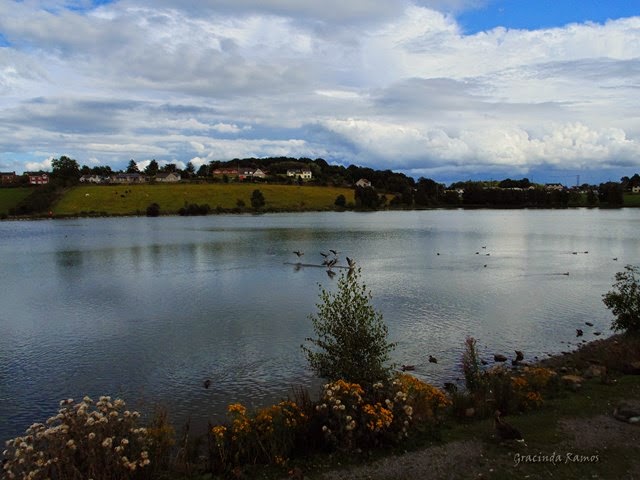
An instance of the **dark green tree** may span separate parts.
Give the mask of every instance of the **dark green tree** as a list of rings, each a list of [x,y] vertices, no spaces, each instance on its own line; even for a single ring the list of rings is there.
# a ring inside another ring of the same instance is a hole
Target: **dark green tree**
[[[637,266],[629,265],[625,265],[625,271],[616,273],[615,278],[616,282],[612,285],[614,289],[603,295],[603,302],[612,312],[616,317],[613,321],[611,328],[615,331],[624,331],[637,334],[640,333],[640,286],[638,282],[638,277],[640,270]]]
[[[128,167],[127,165],[126,173],[130,174],[139,173],[139,169],[136,162],[132,159],[129,162]]]
[[[391,374],[392,366],[387,365],[390,353],[396,345],[387,341],[388,332],[381,313],[377,312],[371,304],[371,294],[367,289],[365,284],[360,282],[360,269],[341,274],[337,286],[337,293],[331,293],[320,286],[320,301],[317,305],[318,313],[310,315],[316,338],[306,338],[307,344],[302,347],[311,368],[319,377],[332,381],[341,379],[368,387],[377,382],[387,380]]]
[[[190,161],[189,161],[186,166],[183,173],[188,178],[194,176],[195,172],[195,168],[192,162]]]
[[[160,208],[159,204],[154,202],[147,207],[146,211],[146,215],[150,217],[156,217],[160,215]]]
[[[209,166],[206,164],[204,164],[199,167],[199,168],[196,175],[199,177],[207,177],[210,175]]]
[[[66,186],[76,184],[81,176],[80,172],[80,168],[77,161],[66,156],[62,156],[58,159],[52,159],[52,177],[56,179],[61,185]]]
[[[250,201],[252,206],[255,210],[257,210],[261,208],[266,204],[265,199],[262,193],[259,189],[257,189],[253,191]]]
[[[341,194],[337,196],[335,200],[334,205],[341,208],[345,208],[346,206],[346,199],[344,195],[342,194]]]
[[[173,173],[177,172],[177,167],[175,163],[169,163],[158,169],[163,173]]]
[[[371,187],[356,187],[354,196],[355,200],[355,203],[358,208],[376,210],[380,204],[380,200],[377,193],[375,189]]]
[[[154,176],[158,173],[159,169],[159,167],[158,162],[154,159],[152,159],[150,163],[147,166],[144,171],[145,174],[149,176]]]

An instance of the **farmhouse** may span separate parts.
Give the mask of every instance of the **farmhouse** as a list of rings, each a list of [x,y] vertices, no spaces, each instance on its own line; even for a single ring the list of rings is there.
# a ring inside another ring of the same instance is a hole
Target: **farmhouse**
[[[181,180],[181,176],[179,173],[172,172],[168,173],[159,173],[154,176],[156,182],[167,183],[173,183],[178,182]]]
[[[360,187],[367,188],[372,186],[371,182],[368,180],[364,178],[360,178],[355,184],[356,187]]]
[[[239,172],[237,168],[218,168],[213,170],[212,175],[215,176],[224,176],[224,175],[236,177],[238,176]]]
[[[240,180],[244,180],[248,178],[250,179],[255,178],[260,178],[262,179],[266,177],[266,173],[260,169],[246,168],[241,168],[238,172],[238,176]]]
[[[287,176],[290,177],[295,177],[300,178],[304,180],[308,180],[312,179],[312,174],[311,170],[307,169],[297,169],[293,170],[289,169],[291,170],[287,170]]]
[[[49,177],[47,173],[41,172],[24,172],[28,177],[30,185],[44,185],[49,183]]]
[[[93,174],[89,175],[82,175],[79,180],[82,183],[94,183],[92,184],[108,183],[109,179],[109,177],[104,177],[99,175]]]
[[[138,173],[121,173],[115,175],[111,177],[111,182],[114,183],[126,184],[133,183],[146,183],[146,177]]]
[[[0,184],[4,185],[8,184],[12,184],[17,182],[17,177],[14,170],[14,172],[0,172]]]

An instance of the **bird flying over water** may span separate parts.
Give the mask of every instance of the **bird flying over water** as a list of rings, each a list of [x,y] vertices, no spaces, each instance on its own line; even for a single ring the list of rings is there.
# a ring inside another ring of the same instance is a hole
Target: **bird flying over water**
[[[299,257],[303,256],[304,254],[305,253],[299,250],[294,251],[292,252],[297,255]]]
[[[351,269],[355,268],[355,264],[356,264],[355,260],[352,259],[348,257],[346,257],[346,259],[350,269]]]

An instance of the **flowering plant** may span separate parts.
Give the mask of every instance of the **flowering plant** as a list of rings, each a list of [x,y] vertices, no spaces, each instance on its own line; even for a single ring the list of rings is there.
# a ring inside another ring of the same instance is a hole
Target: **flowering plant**
[[[149,451],[153,443],[147,429],[138,425],[140,413],[126,409],[125,401],[119,399],[113,400],[107,396],[103,396],[96,402],[87,396],[77,404],[71,399],[61,401],[59,412],[44,423],[35,423],[28,428],[24,436],[7,441],[3,454],[5,461],[3,468],[4,476],[9,479],[39,479],[56,478],[73,480],[77,479],[116,480],[133,478],[151,463]]]

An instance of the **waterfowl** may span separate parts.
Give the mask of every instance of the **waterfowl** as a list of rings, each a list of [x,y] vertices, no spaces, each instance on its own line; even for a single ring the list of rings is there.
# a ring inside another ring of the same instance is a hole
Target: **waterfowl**
[[[203,383],[203,387],[206,389],[208,389],[209,388],[211,384],[211,380],[209,379],[205,379]]]
[[[500,411],[496,409],[494,420],[494,424],[496,432],[498,436],[501,440],[514,440],[524,442],[523,436],[519,430],[506,422],[502,420]]]
[[[494,357],[494,361],[499,362],[505,362],[507,359],[507,357],[501,354],[495,354]]]
[[[431,355],[430,354],[428,359],[430,363],[434,363],[437,364],[438,362],[438,360],[434,357]]]
[[[305,253],[299,250],[294,251],[292,252],[297,255],[299,257],[303,256],[304,254]]]
[[[524,359],[524,355],[522,351],[516,350],[515,351],[516,357],[516,361],[519,362],[523,360]]]
[[[404,365],[404,363],[401,367],[401,369],[403,372],[406,371],[413,371],[416,369],[415,365]]]
[[[593,323],[589,322],[585,322],[586,325],[591,327],[591,326],[595,325]]]
[[[583,330],[581,329],[576,329],[576,337],[580,337],[583,336]]]
[[[458,388],[457,387],[454,383],[450,382],[445,382],[443,386],[445,391],[450,392],[448,393],[453,393],[457,392]]]
[[[356,268],[355,267],[356,263],[355,260],[352,259],[348,257],[346,257],[347,262],[350,269]]]

